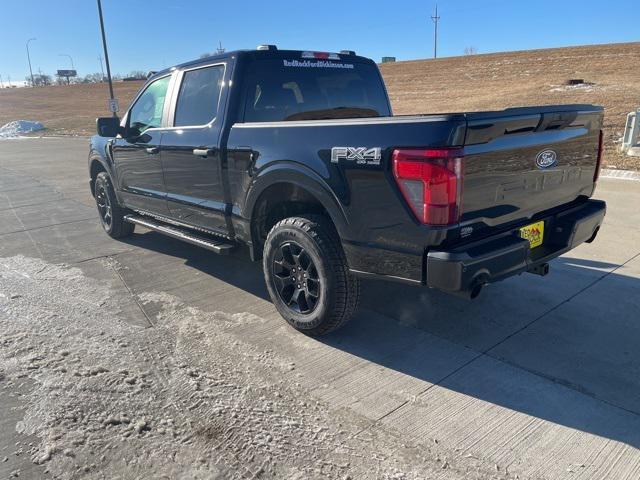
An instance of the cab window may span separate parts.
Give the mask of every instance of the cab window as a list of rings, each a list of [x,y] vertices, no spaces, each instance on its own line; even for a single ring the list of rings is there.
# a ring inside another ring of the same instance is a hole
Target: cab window
[[[131,108],[129,114],[129,128],[135,130],[140,134],[150,128],[156,128],[161,127],[165,100],[170,79],[170,76],[166,76],[155,81],[147,86],[147,87]]]
[[[186,71],[184,74],[177,101],[174,126],[198,126],[207,124],[216,117],[220,95],[223,83],[224,65],[217,65]]]

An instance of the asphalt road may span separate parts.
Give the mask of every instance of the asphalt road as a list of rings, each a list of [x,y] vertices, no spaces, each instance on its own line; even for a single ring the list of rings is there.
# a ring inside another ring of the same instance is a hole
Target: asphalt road
[[[222,257],[141,229],[125,242],[114,241],[101,232],[87,183],[87,140],[53,138],[0,141],[0,258],[21,255],[78,266],[87,276],[110,282],[123,298],[121,308],[133,324],[149,326],[157,312],[157,303],[142,304],[135,298],[145,292],[166,292],[203,311],[255,314],[266,321],[259,330],[246,329],[238,334],[255,347],[282,353],[295,361],[299,382],[332,410],[349,413],[368,429],[392,432],[417,446],[434,441],[456,455],[477,458],[522,478],[640,479],[640,182],[601,179],[596,196],[608,202],[608,215],[597,240],[553,261],[547,278],[525,275],[492,285],[473,303],[420,288],[376,282],[363,283],[363,301],[355,318],[346,328],[319,340],[299,336],[286,327],[269,301],[259,266],[240,255]],[[16,443],[38,442],[15,432],[20,416],[19,387],[28,392],[28,384],[12,389],[0,389],[0,461],[0,479],[21,466],[24,478],[38,478],[27,456],[15,456]],[[104,268],[101,258],[114,258],[123,268],[116,272]]]

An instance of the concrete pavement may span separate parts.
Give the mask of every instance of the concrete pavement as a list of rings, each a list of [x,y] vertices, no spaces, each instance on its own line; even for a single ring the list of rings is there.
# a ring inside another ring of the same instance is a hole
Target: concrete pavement
[[[476,301],[469,302],[421,288],[376,282],[363,283],[363,301],[355,319],[345,328],[321,339],[309,339],[288,328],[269,302],[260,267],[241,254],[225,257],[140,229],[127,241],[114,241],[101,231],[87,184],[87,140],[54,138],[0,141],[0,257],[22,255],[77,265],[86,275],[110,282],[121,297],[121,310],[136,325],[151,325],[160,305],[139,303],[137,295],[147,292],[166,292],[204,311],[247,312],[266,319],[259,329],[239,326],[237,334],[257,347],[283,353],[295,360],[300,383],[336,410],[348,411],[363,421],[362,433],[382,428],[415,445],[437,442],[453,455],[474,456],[523,478],[640,478],[640,201],[640,182],[601,179],[596,196],[608,202],[608,216],[597,240],[553,261],[549,277],[525,275],[488,287]],[[14,451],[15,434],[0,434],[0,459]],[[0,410],[15,423],[19,420],[19,406],[3,400]],[[12,459],[0,465],[0,478],[29,458]],[[110,269],[99,259],[110,258]]]

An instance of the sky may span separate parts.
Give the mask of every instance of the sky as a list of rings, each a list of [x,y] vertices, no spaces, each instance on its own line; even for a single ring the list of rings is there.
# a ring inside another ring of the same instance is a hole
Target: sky
[[[126,74],[135,70],[157,70],[199,57],[202,53],[214,51],[220,41],[227,50],[254,48],[263,43],[275,44],[282,49],[333,51],[349,49],[378,61],[384,56],[395,56],[399,61],[433,57],[433,24],[431,18],[437,1],[397,0],[390,1],[328,0],[313,2],[281,0],[257,1],[173,0],[102,0],[112,72]],[[439,56],[462,56],[466,47],[473,47],[480,53],[605,43],[640,41],[640,11],[635,0],[439,0]],[[100,72],[99,56],[102,52],[96,0],[0,0],[0,76],[4,82],[22,80],[29,74],[25,44],[29,38],[36,37],[30,44],[33,71],[54,74],[57,69],[71,69],[70,54],[79,75]]]

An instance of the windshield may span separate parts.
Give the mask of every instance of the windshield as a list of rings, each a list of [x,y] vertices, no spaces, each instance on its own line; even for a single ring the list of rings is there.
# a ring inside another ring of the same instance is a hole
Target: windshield
[[[262,122],[391,116],[391,114],[381,78],[376,66],[370,63],[350,63],[346,60],[340,61],[290,59],[266,59],[253,61],[248,67],[246,88],[245,115],[245,122]]]

